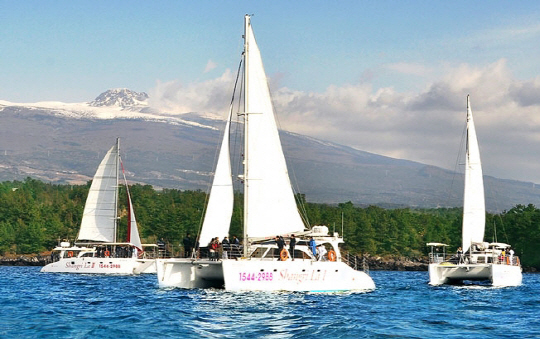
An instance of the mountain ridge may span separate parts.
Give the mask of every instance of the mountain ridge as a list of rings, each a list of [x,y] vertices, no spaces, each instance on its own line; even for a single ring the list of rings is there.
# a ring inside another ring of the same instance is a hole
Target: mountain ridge
[[[0,180],[21,180],[28,176],[55,183],[83,183],[91,179],[101,159],[117,137],[121,137],[121,151],[129,181],[166,188],[207,190],[212,178],[213,165],[224,121],[206,118],[196,114],[186,114],[175,116],[148,113],[148,106],[138,102],[146,96],[136,92],[118,91],[97,99],[104,106],[93,106],[89,104],[37,105],[0,102]],[[391,158],[286,131],[279,131],[288,163],[290,176],[296,191],[306,195],[308,201],[334,204],[350,201],[359,205],[376,205],[388,207],[405,206],[426,208],[441,207],[460,207],[462,203],[463,175],[445,169],[408,160]],[[485,176],[486,206],[491,212],[508,209],[518,204],[534,203],[540,199],[540,191],[534,183]],[[71,107],[91,110],[89,114],[69,114]],[[66,113],[57,114],[58,107],[63,107]]]

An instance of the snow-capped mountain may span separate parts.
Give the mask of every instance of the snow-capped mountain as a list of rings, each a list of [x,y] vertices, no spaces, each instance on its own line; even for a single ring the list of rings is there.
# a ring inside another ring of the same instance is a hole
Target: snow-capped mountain
[[[46,102],[23,104],[0,101],[0,180],[20,180],[29,176],[53,183],[84,183],[91,178],[106,151],[111,147],[117,137],[121,138],[121,149],[129,180],[159,187],[206,190],[211,181],[214,161],[224,121],[204,117],[196,113],[176,115],[161,113],[148,106],[148,94],[123,89],[105,91],[92,102],[78,103]],[[448,206],[462,206],[462,182],[450,171],[420,163],[386,157],[284,131],[280,134],[289,167],[299,192],[304,193],[308,201],[331,203],[351,201],[356,204],[400,205],[425,207]],[[527,204],[540,198],[539,190],[534,184],[486,177],[486,203],[489,210],[508,209],[517,204]]]
[[[100,94],[95,100],[90,102],[89,105],[95,107],[112,106],[116,106],[124,108],[128,107],[141,106],[145,107],[149,105],[147,101],[149,97],[147,93],[143,92],[137,92],[124,88],[120,89],[112,89]]]
[[[0,113],[9,108],[14,108],[28,113],[33,112],[48,112],[48,114],[60,117],[79,119],[98,119],[102,120],[121,119],[136,119],[177,124],[184,124],[213,129],[215,124],[200,124],[193,114],[178,114],[162,113],[148,106],[149,95],[144,92],[137,92],[127,89],[111,89],[102,93],[94,100],[89,102],[75,103],[66,103],[62,102],[48,101],[33,103],[14,103],[0,100]]]

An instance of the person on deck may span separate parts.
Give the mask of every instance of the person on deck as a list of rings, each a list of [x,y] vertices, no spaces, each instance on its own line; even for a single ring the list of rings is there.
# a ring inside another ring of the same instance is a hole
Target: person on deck
[[[228,253],[230,250],[230,243],[227,236],[225,236],[221,244],[222,248],[222,258],[224,259],[228,259]]]
[[[313,237],[311,237],[309,242],[309,246],[312,252],[314,257],[315,257],[316,259],[317,255],[316,243]]]
[[[216,237],[213,242],[212,245],[212,249],[214,253],[213,255],[213,259],[211,260],[217,261],[219,257],[219,248],[220,246],[219,237]]]
[[[463,251],[461,247],[459,247],[457,251],[458,263],[458,264],[462,264],[463,262]]]
[[[511,265],[515,264],[513,262],[514,253],[514,250],[511,248],[509,248],[509,264]]]
[[[318,253],[319,255],[318,260],[321,261],[323,260],[324,256],[327,252],[326,247],[323,245],[319,245],[318,248]]]
[[[214,248],[214,244],[215,238],[212,238],[210,242],[209,242],[207,246],[208,252],[208,256],[210,260],[213,260],[215,251]]]
[[[275,239],[278,249],[278,260],[281,260],[280,256],[282,251],[284,248],[284,241],[282,237],[278,236],[276,236]]]
[[[240,243],[239,239],[235,236],[233,234],[233,237],[231,245],[231,257],[240,257],[241,253],[240,248]]]
[[[291,236],[289,246],[289,250],[292,260],[293,262],[294,260],[294,250],[295,252],[296,239],[294,234],[291,234]]]
[[[186,237],[183,240],[184,253],[184,257],[188,258],[189,257],[191,256],[193,242],[190,236],[190,233],[187,233]]]

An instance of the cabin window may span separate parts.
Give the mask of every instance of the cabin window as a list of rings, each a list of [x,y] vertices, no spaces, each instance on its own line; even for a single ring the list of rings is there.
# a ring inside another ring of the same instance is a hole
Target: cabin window
[[[256,249],[251,255],[252,258],[262,258],[267,249],[268,248],[260,247]]]

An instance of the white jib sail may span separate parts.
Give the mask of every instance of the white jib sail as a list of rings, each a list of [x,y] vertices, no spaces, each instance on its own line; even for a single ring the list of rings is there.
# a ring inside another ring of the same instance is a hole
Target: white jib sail
[[[128,215],[127,236],[127,241],[136,247],[139,251],[143,251],[142,245],[139,234],[138,227],[131,198],[127,180],[125,176],[125,171],[121,159],[120,160],[122,167],[122,173],[126,189],[127,198],[128,202],[128,209],[129,217]]]
[[[233,202],[234,198],[231,168],[229,141],[229,132],[232,115],[232,107],[231,107],[224,132],[221,146],[215,171],[207,207],[199,240],[200,246],[206,246],[212,238],[217,237],[221,240],[228,235],[233,209]]]
[[[266,237],[303,231],[305,228],[298,211],[290,181],[278,131],[266,76],[261,56],[252,29],[249,16],[246,16],[245,41],[245,106],[246,118],[245,171],[244,175],[245,183],[245,219],[246,235],[251,238],[260,237]]]
[[[117,207],[118,167],[118,142],[109,150],[100,164],[93,179],[86,201],[78,237],[78,241],[115,242]]]
[[[469,101],[469,96],[467,96],[467,145],[465,169],[464,203],[463,212],[462,237],[462,248],[465,253],[473,242],[482,242],[484,238],[485,224],[485,205],[483,179],[479,148],[475,128],[472,112]]]

